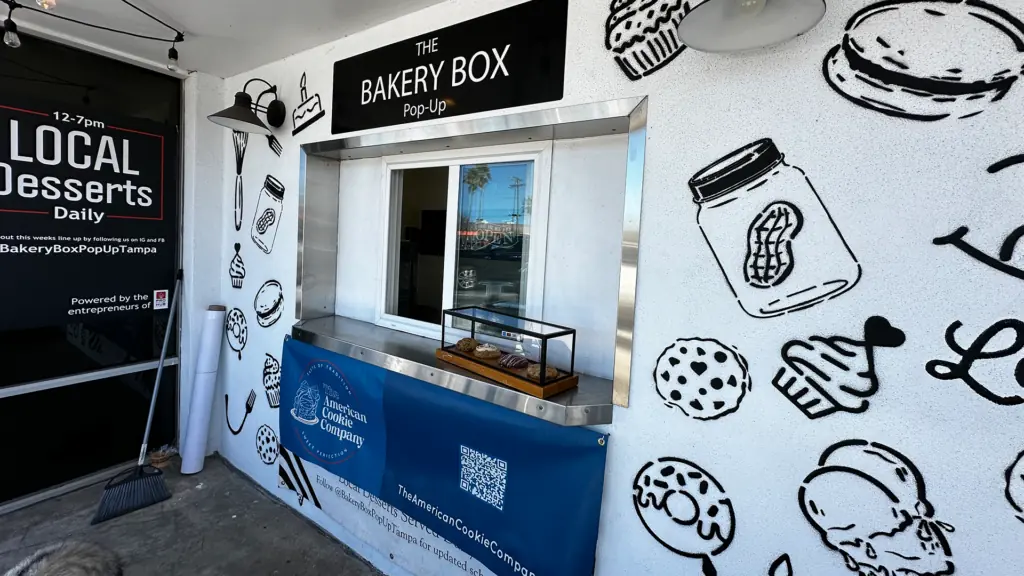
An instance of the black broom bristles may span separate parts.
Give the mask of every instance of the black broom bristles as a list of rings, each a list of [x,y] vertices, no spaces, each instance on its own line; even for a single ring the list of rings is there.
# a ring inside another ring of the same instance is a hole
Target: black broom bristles
[[[162,471],[151,466],[136,466],[119,474],[111,479],[105,487],[98,510],[90,524],[94,525],[115,518],[169,499],[171,495],[166,486]]]

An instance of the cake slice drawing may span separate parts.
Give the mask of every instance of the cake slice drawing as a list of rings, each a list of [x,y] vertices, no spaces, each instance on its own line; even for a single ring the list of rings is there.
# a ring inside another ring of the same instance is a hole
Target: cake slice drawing
[[[300,81],[300,96],[302,101],[298,107],[294,110],[292,115],[293,123],[293,130],[292,135],[295,136],[323,117],[326,114],[322,107],[319,94],[315,94],[311,97],[308,97],[306,82],[306,75],[304,72]]]
[[[875,369],[874,350],[878,347],[900,347],[905,341],[905,334],[880,316],[872,316],[865,322],[863,341],[839,336],[812,336],[804,340],[791,340],[782,347],[782,358],[787,365],[777,371],[772,384],[811,420],[842,411],[860,414],[869,408],[868,399],[878,391],[879,382]]]

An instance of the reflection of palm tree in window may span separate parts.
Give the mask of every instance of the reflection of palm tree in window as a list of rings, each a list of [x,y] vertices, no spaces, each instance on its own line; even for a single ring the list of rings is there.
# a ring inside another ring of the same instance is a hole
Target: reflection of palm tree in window
[[[470,197],[470,216],[472,212],[473,201],[479,192],[479,198],[477,202],[480,216],[482,217],[483,207],[483,194],[485,187],[491,182],[491,173],[489,165],[477,165],[467,169],[464,174],[463,182]],[[476,221],[471,216],[470,221]]]

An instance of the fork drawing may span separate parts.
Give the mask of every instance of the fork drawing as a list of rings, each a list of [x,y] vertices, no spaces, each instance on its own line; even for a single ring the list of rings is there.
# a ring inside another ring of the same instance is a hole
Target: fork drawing
[[[283,149],[281,144],[273,134],[269,134],[267,137],[268,143],[272,151],[279,157],[281,156]]]
[[[225,414],[228,427],[233,435],[239,435],[243,427],[248,416],[253,410],[256,399],[256,391],[251,389],[246,401],[245,413],[240,424],[236,430],[230,423],[230,416],[228,412],[229,404],[229,399],[228,394],[225,394]]]

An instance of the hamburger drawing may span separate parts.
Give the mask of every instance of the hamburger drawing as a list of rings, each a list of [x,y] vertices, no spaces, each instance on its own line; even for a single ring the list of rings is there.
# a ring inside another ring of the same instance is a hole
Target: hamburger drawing
[[[822,454],[816,469],[806,477],[799,491],[799,504],[806,518],[819,533],[825,545],[841,554],[846,567],[862,576],[946,576],[954,573],[955,567],[946,533],[953,533],[953,527],[935,519],[933,506],[926,498],[924,479],[911,461],[897,451],[881,444],[862,440],[849,440],[835,443]]]
[[[254,301],[254,308],[257,315],[258,324],[262,327],[268,327],[274,324],[280,319],[283,309],[284,300],[282,286],[275,280],[269,280],[262,285],[257,294]]]
[[[1009,12],[980,0],[886,0],[868,6],[854,14],[848,22],[842,41],[827,53],[823,65],[824,78],[836,92],[859,106],[891,116],[922,121],[973,117],[1004,97],[1021,75],[1024,64],[1024,24]]]

